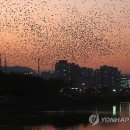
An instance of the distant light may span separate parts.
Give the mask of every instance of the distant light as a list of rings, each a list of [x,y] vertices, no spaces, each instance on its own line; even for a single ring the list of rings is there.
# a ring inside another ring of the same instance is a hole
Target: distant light
[[[113,92],[116,92],[116,89],[113,89]]]
[[[86,83],[82,83],[83,87],[85,84]]]
[[[72,88],[70,89],[76,90],[79,88]]]
[[[127,78],[120,78],[123,79],[127,80]]]
[[[116,114],[116,106],[113,106],[113,116],[117,115]]]

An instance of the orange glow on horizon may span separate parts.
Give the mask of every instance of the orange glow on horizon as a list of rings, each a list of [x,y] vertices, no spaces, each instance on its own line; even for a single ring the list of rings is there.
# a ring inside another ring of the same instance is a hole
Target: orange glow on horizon
[[[15,0],[6,0],[8,1],[0,0],[0,7],[1,8],[0,15],[0,53],[7,56],[8,65],[12,66],[17,65],[30,67],[36,70],[37,68],[37,59],[40,58],[42,70],[50,70],[54,69],[54,64],[59,60],[64,59],[77,64],[81,66],[97,68],[100,66],[105,64],[119,67],[120,70],[126,73],[130,73],[130,7],[130,0],[104,0],[106,1],[98,0],[94,0],[90,1],[86,0],[74,0],[70,1],[62,0],[44,0],[46,1],[38,0],[23,0],[22,2]]]

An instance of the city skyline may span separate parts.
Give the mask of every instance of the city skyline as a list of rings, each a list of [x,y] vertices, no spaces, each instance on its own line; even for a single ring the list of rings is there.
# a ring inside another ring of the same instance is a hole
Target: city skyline
[[[20,73],[18,72],[22,73],[23,70],[23,72],[25,71],[34,73],[34,72],[38,74],[40,76],[42,72],[46,72],[53,73],[56,71],[56,67],[57,63],[61,62],[65,62],[69,65],[73,65],[79,67],[77,68],[85,69],[89,69],[95,71],[97,71],[101,68],[105,66],[108,67],[113,68],[117,68],[121,74],[126,75],[130,76],[129,75],[130,73],[125,73],[120,70],[117,66],[112,66],[105,64],[102,65],[96,68],[93,68],[89,66],[80,66],[79,64],[72,62],[70,62],[66,60],[62,59],[63,60],[58,60],[54,65],[53,70],[49,69],[51,70],[44,70],[39,68],[43,68],[40,66],[39,60],[41,59],[38,59],[37,64],[37,68],[35,69],[32,68],[27,66],[18,66],[20,65],[12,66],[8,66],[7,63],[8,62],[7,59],[1,59],[0,57],[0,68],[4,71],[8,72],[9,73],[11,72],[18,73],[16,72]]]
[[[103,65],[108,65],[117,67],[124,73],[130,73],[130,7],[130,0],[91,0],[93,1],[85,0],[74,0],[70,1],[66,0],[44,0],[46,1],[38,0],[25,0],[21,1],[13,0],[1,0],[0,3],[0,44],[0,52],[3,57],[7,56],[7,65],[12,66],[18,65],[23,66],[32,67],[35,71],[37,68],[37,61],[39,57],[41,70],[53,70],[56,62],[62,59],[78,64],[83,67],[90,67],[95,69]]]

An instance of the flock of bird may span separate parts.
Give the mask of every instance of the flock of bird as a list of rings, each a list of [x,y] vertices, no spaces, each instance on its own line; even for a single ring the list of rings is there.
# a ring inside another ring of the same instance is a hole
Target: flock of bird
[[[71,61],[69,62],[74,62],[83,66],[90,66],[95,67],[107,62],[113,63],[116,59],[122,60],[123,58],[127,59],[130,55],[130,0],[70,0],[72,1],[66,0],[1,0],[0,3],[0,53],[7,55],[7,60],[9,64],[20,64],[32,67],[36,69],[37,65],[37,60],[39,57],[41,66],[44,69],[51,69],[58,60],[63,59]]]

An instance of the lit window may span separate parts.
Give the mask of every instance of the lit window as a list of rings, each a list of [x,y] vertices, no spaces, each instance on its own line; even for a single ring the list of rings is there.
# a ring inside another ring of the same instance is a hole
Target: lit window
[[[113,92],[116,92],[116,89],[113,89]]]
[[[82,83],[83,87],[85,84],[86,83]]]

